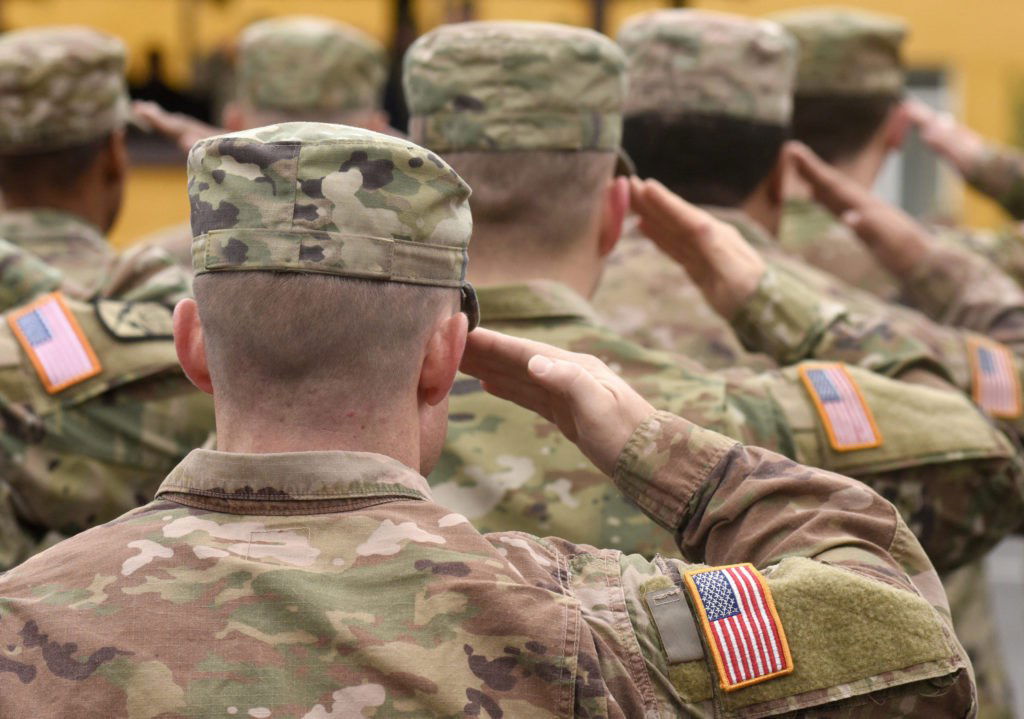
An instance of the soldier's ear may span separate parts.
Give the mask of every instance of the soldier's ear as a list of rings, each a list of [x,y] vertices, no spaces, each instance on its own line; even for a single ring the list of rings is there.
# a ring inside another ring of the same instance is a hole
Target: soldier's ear
[[[454,382],[464,352],[468,330],[468,318],[464,312],[456,312],[455,314],[442,318],[436,325],[425,346],[418,384],[418,394],[420,401],[430,406],[437,406],[446,399]]]
[[[105,175],[112,184],[121,184],[126,181],[129,168],[125,130],[121,129],[113,132],[109,138],[107,150],[107,161],[105,169]]]
[[[887,150],[895,150],[902,147],[912,123],[911,114],[906,102],[900,102],[891,109],[884,125],[885,141]]]
[[[212,395],[213,389],[205,349],[205,342],[196,303],[192,298],[180,300],[175,308],[173,318],[174,343],[179,362],[190,381],[200,390]]]
[[[617,176],[612,178],[605,190],[600,229],[599,246],[599,253],[602,258],[611,253],[621,236],[624,220],[630,205],[630,196],[629,181],[627,177]]]

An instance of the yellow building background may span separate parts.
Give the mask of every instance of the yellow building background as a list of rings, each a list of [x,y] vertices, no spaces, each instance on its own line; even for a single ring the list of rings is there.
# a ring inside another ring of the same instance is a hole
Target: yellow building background
[[[362,28],[388,45],[394,32],[396,0],[0,0],[0,19],[5,27],[76,23],[91,25],[123,37],[130,50],[129,73],[138,80],[148,71],[146,56],[153,48],[161,50],[165,63],[165,81],[176,87],[190,87],[193,58],[228,42],[240,29],[253,20],[286,13],[306,13],[330,16]],[[945,71],[956,115],[985,135],[1006,142],[1022,136],[1018,125],[1024,80],[1024,0],[973,0],[969,3],[946,0],[846,0],[843,4],[905,17],[912,27],[906,55],[910,67]],[[114,231],[114,242],[123,245],[150,231],[187,218],[184,173],[180,165],[135,167],[122,217]],[[410,0],[418,30],[425,31],[471,5],[476,19],[530,19],[593,25],[597,3],[587,0]],[[806,0],[694,0],[687,5],[755,16],[809,4]],[[606,29],[612,34],[625,18],[644,10],[674,4],[652,0],[607,0],[603,4]],[[963,210],[968,221],[977,225],[995,225],[1002,219],[994,205],[968,192]]]

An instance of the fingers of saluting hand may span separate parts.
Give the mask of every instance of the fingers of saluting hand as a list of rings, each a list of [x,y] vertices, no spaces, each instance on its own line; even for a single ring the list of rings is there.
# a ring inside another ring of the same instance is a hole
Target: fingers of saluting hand
[[[832,213],[838,216],[851,209],[860,209],[871,202],[871,195],[854,182],[819,158],[808,146],[798,142],[789,142],[786,147],[786,153],[794,162],[795,167],[799,173],[810,185],[816,199],[826,206]]]

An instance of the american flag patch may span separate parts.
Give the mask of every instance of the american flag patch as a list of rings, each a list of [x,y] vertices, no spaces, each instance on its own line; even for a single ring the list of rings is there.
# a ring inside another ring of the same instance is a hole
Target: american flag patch
[[[799,370],[802,380],[814,403],[825,426],[830,444],[834,450],[840,452],[879,447],[883,440],[872,413],[854,379],[843,364],[823,365],[801,366]]]
[[[972,337],[967,340],[972,370],[973,397],[977,405],[993,417],[1005,419],[1015,419],[1022,415],[1020,382],[1017,368],[1011,351],[1000,343],[980,337]]]
[[[47,392],[54,394],[99,374],[103,368],[75,318],[65,303],[61,294],[57,292],[45,296],[33,303],[9,313],[7,319],[17,339],[27,354]]]
[[[725,691],[732,691],[793,672],[793,663],[786,637],[769,589],[763,577],[750,563],[688,571],[684,577],[708,645],[715,659],[721,686]]]

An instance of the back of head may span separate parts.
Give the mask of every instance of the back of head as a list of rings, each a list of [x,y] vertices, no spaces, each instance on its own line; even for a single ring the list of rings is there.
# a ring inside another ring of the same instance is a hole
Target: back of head
[[[125,74],[125,48],[118,38],[84,27],[43,27],[0,34],[0,190],[28,193],[37,186],[41,189],[70,189],[103,148],[111,134],[123,128],[130,114]]]
[[[505,22],[474,22],[443,26],[421,37],[405,55],[404,86],[411,115],[410,138],[443,154],[473,187],[472,210],[479,232],[474,244],[474,257],[503,249],[553,254],[589,227],[601,200],[601,191],[610,178],[621,138],[621,110],[625,92],[625,60],[620,50],[606,37],[586,29],[547,23]],[[490,241],[500,235],[501,247]]]
[[[812,8],[776,14],[773,18],[797,38],[800,50],[794,113],[794,135],[831,163],[856,156],[881,126],[903,91],[904,73],[900,50],[907,31],[905,23],[898,19],[847,8]]]
[[[413,390],[426,334],[443,314],[452,315],[464,284],[467,247],[471,230],[467,186],[440,158],[409,142],[361,129],[314,123],[291,123],[210,138],[193,147],[188,164],[197,298],[215,396],[245,412],[275,403],[292,406],[300,402],[313,414],[336,408],[326,404],[341,394],[384,403]]]
[[[796,53],[794,41],[775,23],[707,11],[687,10],[663,10],[642,14],[625,23],[618,38],[630,61],[629,90],[625,112],[624,145],[641,176],[656,178],[692,202],[731,206],[740,205],[773,168],[788,131]]]
[[[330,19],[310,16],[287,16],[257,22],[247,27],[239,39],[237,97],[253,126],[291,121],[354,122],[361,115],[379,110],[387,71],[387,59],[383,48],[376,40],[357,29]]]

